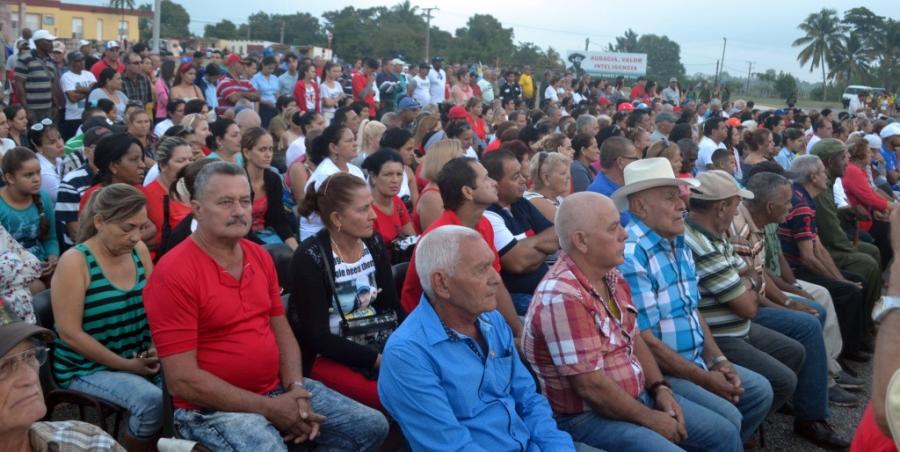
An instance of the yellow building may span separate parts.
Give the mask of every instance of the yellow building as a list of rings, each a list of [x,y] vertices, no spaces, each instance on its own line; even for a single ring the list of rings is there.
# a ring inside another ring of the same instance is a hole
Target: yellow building
[[[21,28],[28,28],[32,30],[45,29],[61,39],[83,39],[101,41],[116,40],[139,41],[139,17],[152,17],[152,11],[124,10],[102,6],[62,2],[58,0],[28,0],[18,2],[13,1],[7,2],[10,22],[4,29],[9,30],[11,36],[20,36]]]

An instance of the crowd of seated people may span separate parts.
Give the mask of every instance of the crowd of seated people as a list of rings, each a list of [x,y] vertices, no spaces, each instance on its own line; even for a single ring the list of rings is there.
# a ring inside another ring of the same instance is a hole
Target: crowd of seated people
[[[615,80],[585,80],[568,73],[553,74],[542,87],[529,69],[505,68],[499,84],[491,69],[444,64],[440,56],[408,70],[401,60],[363,60],[356,67],[289,56],[189,53],[186,62],[155,67],[144,45],[105,44],[103,58],[84,68],[86,47],[69,53],[59,70],[73,77],[98,71],[86,85],[68,84],[64,105],[40,90],[52,34],[40,29],[14,63],[15,90],[0,119],[0,443],[23,451],[44,443],[82,442],[115,450],[152,451],[165,430],[214,450],[287,450],[315,446],[336,450],[630,450],[745,450],[773,412],[787,412],[796,436],[824,449],[846,450],[850,439],[832,426],[830,407],[866,405],[859,365],[872,359],[885,272],[893,261],[891,218],[897,218],[899,123],[880,118],[794,108],[759,111],[744,102],[701,101],[679,91],[677,79],[661,93],[656,82],[639,79],[628,97]],[[55,386],[101,400],[127,412],[126,430],[117,439],[82,421],[35,422],[46,414],[37,370],[43,363]],[[35,312],[34,298],[49,295],[52,324]],[[883,406],[877,401],[869,422],[883,422]],[[870,427],[864,439],[882,438]]]

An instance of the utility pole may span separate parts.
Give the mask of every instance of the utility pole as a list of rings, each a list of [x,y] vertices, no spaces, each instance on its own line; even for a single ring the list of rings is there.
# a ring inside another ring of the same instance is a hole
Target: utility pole
[[[719,70],[720,62],[721,61],[717,60],[716,65],[715,75],[715,79],[714,86],[717,86],[718,84]]]
[[[432,16],[432,11],[439,11],[439,8],[435,6],[436,7],[422,8],[425,13],[426,19],[426,30],[425,53],[425,61],[426,63],[430,61],[430,23]]]
[[[719,68],[725,69],[724,68],[724,58],[727,41],[727,38],[723,37],[723,48],[719,66],[717,66],[717,70],[715,80],[716,80],[715,85],[718,86],[719,77],[720,73]]]
[[[751,73],[754,62],[750,61],[747,61],[748,65],[748,66],[747,86],[746,90],[749,95],[750,86],[751,74]]]
[[[281,21],[280,40],[280,44],[284,44],[285,23],[285,21],[283,20]]]
[[[588,38],[586,38],[585,43],[585,52],[588,52],[589,50],[590,39]]]
[[[161,0],[154,0],[154,7],[153,12],[154,14],[152,28],[152,52],[155,54],[159,54],[160,48],[160,32],[161,10]]]

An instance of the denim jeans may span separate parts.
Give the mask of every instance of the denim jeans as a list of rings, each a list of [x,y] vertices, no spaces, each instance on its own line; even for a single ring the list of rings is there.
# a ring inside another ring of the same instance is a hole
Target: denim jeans
[[[560,416],[557,420],[559,428],[569,433],[574,441],[583,443],[592,447],[615,451],[623,450],[632,451],[661,452],[689,450],[706,451],[710,450],[725,451],[744,451],[737,427],[729,420],[706,408],[676,394],[675,399],[684,412],[688,439],[677,446],[651,429],[634,423],[607,418],[594,411],[568,416]],[[651,409],[655,408],[655,402],[645,390],[639,397],[638,401]]]
[[[533,298],[533,294],[519,293],[510,293],[511,298],[514,306],[518,315],[522,316],[526,315],[528,309]]]
[[[754,322],[791,338],[803,345],[806,358],[802,367],[792,367],[797,373],[797,387],[793,397],[794,418],[800,421],[821,420],[829,417],[828,402],[828,359],[825,349],[822,325],[817,317],[802,312],[788,309],[768,308],[759,308]],[[813,302],[807,302],[808,305],[813,305],[820,312],[820,316],[824,315],[824,309]]]
[[[735,364],[733,366],[740,378],[744,392],[736,405],[725,399],[699,386],[688,380],[674,377],[666,377],[667,381],[671,384],[676,394],[716,413],[729,421],[740,431],[741,441],[745,442],[751,437],[768,414],[772,405],[773,391],[769,382],[762,375]]]
[[[388,422],[380,412],[352,400],[328,388],[317,381],[306,377],[304,386],[306,390],[313,394],[311,401],[313,411],[326,417],[326,421],[320,426],[320,436],[315,439],[316,450],[333,451],[376,451],[388,434]],[[281,433],[263,416],[253,413],[176,409],[174,417],[176,431],[183,438],[199,442],[214,451],[287,451],[289,446],[284,443]],[[268,395],[273,397],[283,393],[279,388]]]
[[[92,374],[73,378],[67,389],[86,393],[126,409],[129,413],[128,420],[128,432],[130,436],[139,439],[151,439],[162,429],[162,391],[158,386],[141,376],[126,372],[101,371]]]

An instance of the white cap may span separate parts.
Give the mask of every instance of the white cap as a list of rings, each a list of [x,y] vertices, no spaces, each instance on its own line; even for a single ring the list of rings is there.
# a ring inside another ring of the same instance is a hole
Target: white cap
[[[863,136],[867,141],[870,148],[873,149],[882,149],[882,140],[878,135],[874,134],[867,134]]]
[[[896,122],[889,124],[882,129],[880,133],[880,138],[885,139],[893,136],[900,135],[900,123]]]
[[[397,65],[404,65],[406,64],[403,60],[398,58],[394,58],[391,62],[392,64]]]
[[[49,31],[41,29],[34,32],[32,36],[32,41],[43,40],[47,40],[52,41],[58,39],[49,32]]]
[[[108,50],[115,48],[120,48],[120,43],[119,45],[118,41],[112,40],[107,42],[105,48]]]
[[[85,46],[88,45],[92,45],[92,43],[90,41],[82,39],[82,40],[79,41],[79,47]]]

